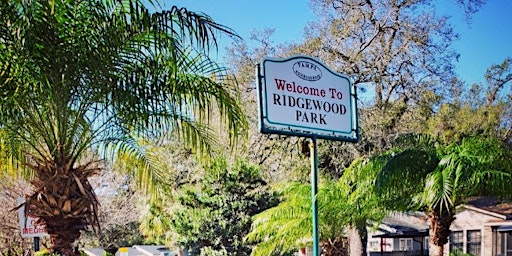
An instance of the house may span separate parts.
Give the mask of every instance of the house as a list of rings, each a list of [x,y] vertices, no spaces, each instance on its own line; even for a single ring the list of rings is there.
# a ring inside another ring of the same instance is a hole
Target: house
[[[500,202],[494,198],[486,197],[479,197],[471,200],[466,204],[457,207],[457,211],[456,218],[450,228],[451,232],[449,242],[445,247],[445,255],[448,255],[448,250],[452,251],[456,250],[476,256],[512,256],[512,204],[509,202]]]
[[[428,256],[428,232],[429,226],[426,221],[426,215],[420,212],[400,213],[396,212],[389,215],[381,221],[378,225],[374,225],[375,227],[368,226],[368,237],[367,252],[369,256]],[[299,256],[314,256],[311,247],[302,248],[294,255]],[[347,236],[343,246],[349,251],[349,240],[358,239],[355,233],[347,230]]]
[[[451,233],[449,239],[449,243],[445,245],[444,254],[448,256],[451,252],[457,251],[477,256],[512,256],[512,203],[499,201],[494,198],[486,197],[478,197],[470,200],[465,204],[457,206],[455,219],[450,227]],[[375,231],[369,231],[368,255],[373,256],[384,255],[388,256],[403,255],[413,256],[428,255],[428,231],[429,227],[424,213],[394,213],[385,218]]]
[[[369,256],[396,256],[400,255],[417,256],[428,256],[428,246],[429,226],[427,223],[425,214],[420,212],[411,212],[409,213],[393,213],[384,218],[380,224],[375,228],[369,228],[367,251]]]

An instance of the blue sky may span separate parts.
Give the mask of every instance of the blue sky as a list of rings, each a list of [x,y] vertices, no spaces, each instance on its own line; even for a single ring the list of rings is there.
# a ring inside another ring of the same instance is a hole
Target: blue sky
[[[461,9],[449,0],[439,0],[442,7],[440,11],[451,14],[455,30],[460,34],[460,40],[454,43],[454,47],[461,54],[457,67],[457,72],[467,83],[484,82],[484,74],[489,65],[501,63],[507,57],[512,57],[512,0],[490,0],[472,17],[471,24],[467,24]],[[275,33],[272,38],[274,43],[299,42],[302,38],[303,32],[307,22],[316,19],[309,7],[309,0],[179,0],[175,0],[170,3],[194,11],[205,12],[216,21],[233,29],[249,43],[249,36],[252,31],[268,28],[275,28]],[[228,37],[221,40],[221,49],[230,44]]]

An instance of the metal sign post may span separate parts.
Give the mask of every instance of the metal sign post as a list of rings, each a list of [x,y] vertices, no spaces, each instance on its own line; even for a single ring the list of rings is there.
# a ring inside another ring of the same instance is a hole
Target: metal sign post
[[[40,239],[39,237],[35,237],[33,238],[34,244],[34,252],[38,252],[40,250],[39,241],[40,243]]]
[[[317,197],[318,173],[317,138],[351,142],[359,141],[356,95],[356,90],[347,76],[335,72],[314,58],[305,56],[294,56],[286,59],[264,58],[262,65],[258,64],[256,70],[256,74],[258,86],[259,117],[259,128],[262,133],[266,133],[306,137],[311,139],[309,145],[310,149],[311,171],[312,205],[313,244],[314,256],[320,255],[319,242],[318,206]]]
[[[320,255],[319,246],[319,238],[318,211],[317,207],[318,205],[316,195],[317,195],[318,181],[318,163],[317,148],[316,137],[312,137],[309,145],[310,149],[311,171],[311,177],[312,199],[312,215],[313,237],[313,252],[315,256]]]

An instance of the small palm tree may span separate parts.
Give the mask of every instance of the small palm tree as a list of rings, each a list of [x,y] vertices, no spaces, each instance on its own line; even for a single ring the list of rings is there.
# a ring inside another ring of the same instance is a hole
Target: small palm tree
[[[222,118],[232,139],[236,137],[247,125],[233,82],[224,69],[207,57],[207,51],[216,43],[216,33],[235,35],[231,30],[212,21],[210,17],[173,6],[166,11],[158,2],[146,7],[147,1],[137,0],[10,0],[0,2],[0,157],[0,171],[15,173],[20,169],[32,180],[34,190],[26,199],[27,213],[39,218],[46,227],[53,245],[51,252],[76,256],[72,244],[87,226],[99,228],[97,216],[98,202],[87,178],[103,170],[104,163],[97,160],[108,157],[115,160],[118,151],[143,158],[144,153],[137,144],[139,138],[157,138],[172,132],[193,148],[202,151],[211,151],[215,144],[215,135],[206,121],[213,116]],[[155,178],[150,171],[138,177],[153,177],[145,180],[151,183]]]
[[[250,232],[246,238],[249,243],[257,243],[253,250],[252,255],[259,256],[290,252],[307,245],[310,241],[312,227],[311,208],[311,188],[306,184],[296,183],[292,183],[283,186],[281,191],[282,195],[281,202],[278,206],[268,209],[258,214],[254,218]],[[319,190],[322,191],[323,187],[322,185]],[[319,205],[323,202],[319,200]],[[323,213],[319,212],[320,216]]]
[[[396,198],[403,198],[388,206],[402,210],[412,207],[418,207],[425,210],[430,222],[430,236],[432,255],[441,256],[444,252],[444,246],[448,241],[450,226],[455,218],[455,207],[473,196],[485,195],[489,196],[510,197],[511,192],[509,187],[512,181],[512,165],[510,152],[502,142],[494,138],[484,137],[471,137],[465,138],[459,143],[454,143],[448,146],[443,146],[427,136],[407,136],[408,142],[397,147],[378,178],[378,186],[383,195],[392,195]]]
[[[348,229],[356,229],[361,241],[361,247],[359,251],[351,250],[352,255],[366,255],[367,229],[368,221],[379,221],[385,216],[386,210],[381,207],[380,198],[375,195],[374,184],[376,176],[389,157],[383,156],[367,160],[356,159],[337,182],[329,181],[322,181],[317,194],[321,250],[323,255],[348,255],[347,249],[342,247],[343,241],[347,234]],[[249,241],[258,242],[253,252],[254,255],[268,255],[280,251],[288,251],[303,247],[309,244],[312,230],[311,189],[309,184],[292,183],[284,188],[282,201],[279,205],[256,215],[251,231],[247,237]]]

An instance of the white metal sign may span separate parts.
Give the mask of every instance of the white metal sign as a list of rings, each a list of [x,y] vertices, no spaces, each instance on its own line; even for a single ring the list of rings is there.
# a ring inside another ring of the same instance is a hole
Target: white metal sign
[[[18,210],[19,221],[19,225],[21,233],[21,236],[25,238],[35,237],[39,237],[48,236],[48,234],[43,226],[37,224],[37,218],[30,216],[25,217],[24,207],[20,207]],[[22,198],[18,198],[18,204],[20,204],[24,203],[24,199]]]
[[[332,71],[322,63],[310,57],[302,56],[296,56],[285,59],[264,58],[262,65],[263,74],[258,70],[258,74],[260,113],[260,128],[263,133],[272,133],[329,139],[349,141],[358,141],[357,109],[355,88],[351,85],[350,78]]]

